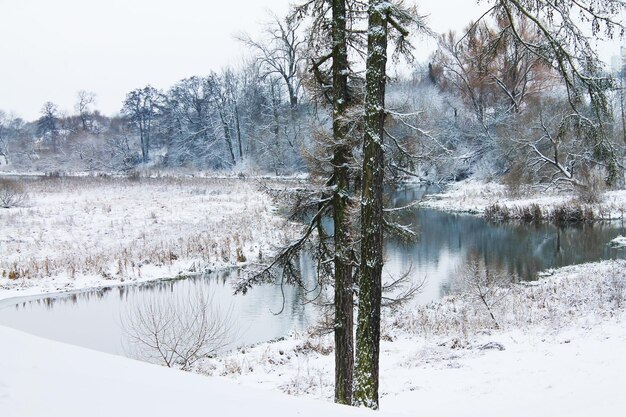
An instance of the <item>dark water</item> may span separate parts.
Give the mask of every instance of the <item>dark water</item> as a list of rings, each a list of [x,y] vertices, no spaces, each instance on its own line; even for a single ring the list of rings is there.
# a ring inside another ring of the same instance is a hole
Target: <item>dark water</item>
[[[441,298],[450,290],[451,285],[470,259],[480,259],[488,268],[509,271],[517,280],[534,280],[538,271],[568,265],[598,260],[626,257],[625,249],[612,249],[606,244],[618,235],[626,235],[624,224],[617,222],[563,227],[547,224],[515,224],[495,225],[475,216],[454,214],[428,209],[412,209],[397,216],[400,223],[415,225],[419,233],[419,240],[408,243],[396,239],[388,239],[386,246],[385,280],[390,281],[409,270],[413,282],[426,281],[415,302],[424,303]],[[201,291],[211,295],[220,309],[231,311],[236,335],[229,347],[252,344],[287,335],[291,331],[304,329],[315,322],[316,314],[312,307],[301,302],[306,295],[303,289],[284,287],[282,292],[279,286],[268,285],[255,288],[246,295],[233,296],[232,280],[238,272],[234,271],[181,280],[145,284],[138,286],[118,287],[38,299],[0,302],[0,325],[5,325],[53,339],[113,353],[124,354],[121,316],[138,301],[150,297],[164,297]],[[421,197],[426,190],[416,188],[406,188],[392,194],[391,205],[403,206]],[[301,268],[312,276],[313,264],[304,256],[301,261]]]

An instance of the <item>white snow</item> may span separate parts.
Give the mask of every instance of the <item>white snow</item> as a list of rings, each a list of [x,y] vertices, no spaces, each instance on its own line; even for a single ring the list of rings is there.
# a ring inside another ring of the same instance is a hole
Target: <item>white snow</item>
[[[620,235],[612,240],[611,239],[610,245],[615,248],[622,248],[626,247],[626,237]]]
[[[0,299],[51,292],[57,292],[165,278],[240,265],[271,254],[275,246],[286,241],[294,231],[277,212],[270,197],[261,191],[257,180],[217,178],[153,178],[131,181],[121,178],[72,177],[49,179],[32,179],[24,182],[29,198],[24,206],[0,210]]]
[[[29,335],[0,326],[0,415],[8,417],[76,417],[148,416],[153,417],[192,416],[237,416],[282,417],[358,416],[385,415],[319,401],[290,397],[283,394],[241,386],[233,382],[218,378],[210,378],[59,343]]]
[[[328,337],[301,336],[244,349],[227,357],[205,362],[205,369],[228,376],[204,376],[152,365],[39,338],[0,326],[0,411],[2,416],[20,417],[147,416],[253,415],[261,417],[302,416],[445,416],[622,417],[626,406],[622,380],[626,372],[626,315],[624,311],[626,281],[625,262],[605,262],[558,269],[553,276],[531,285],[520,286],[495,312],[502,318],[503,330],[496,330],[485,325],[486,316],[462,294],[417,310],[402,310],[384,319],[381,361],[381,411],[375,413],[313,400],[319,398],[329,400],[332,395],[332,347]],[[279,390],[300,396],[285,397]]]
[[[468,179],[450,185],[443,193],[430,195],[422,202],[422,206],[448,211],[464,212],[478,214],[482,214],[486,208],[496,204],[510,208],[520,208],[536,205],[544,209],[552,209],[560,205],[575,202],[576,197],[572,193],[552,191],[541,191],[534,189],[526,189],[519,195],[512,195],[503,184],[491,182],[484,182],[472,179]],[[623,219],[626,212],[626,190],[614,190],[604,192],[601,197],[601,203],[588,206],[594,211],[595,218],[610,219]]]

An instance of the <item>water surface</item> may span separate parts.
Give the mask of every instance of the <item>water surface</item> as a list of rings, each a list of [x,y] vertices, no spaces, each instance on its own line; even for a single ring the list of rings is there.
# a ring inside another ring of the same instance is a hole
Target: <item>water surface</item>
[[[490,269],[506,271],[513,280],[535,280],[538,271],[574,264],[605,259],[625,258],[626,250],[610,248],[607,243],[619,235],[626,235],[624,224],[617,222],[561,227],[550,224],[491,224],[479,217],[427,209],[414,208],[398,215],[398,222],[413,225],[419,233],[419,239],[408,243],[391,237],[386,242],[384,279],[389,282],[409,270],[412,282],[426,282],[414,302],[423,304],[440,298],[448,293],[470,260],[478,259]],[[237,278],[238,271],[227,271],[188,279],[144,284],[135,286],[105,288],[100,290],[22,300],[17,304],[7,301],[0,303],[0,325],[6,325],[52,339],[117,354],[125,354],[123,333],[120,324],[124,312],[138,301],[150,297],[170,297],[174,294],[184,294],[201,291],[212,296],[218,307],[225,311],[231,311],[236,334],[229,347],[248,345],[284,336],[292,331],[305,329],[315,322],[316,313],[312,305],[303,303],[307,293],[303,289],[273,285],[264,285],[250,290],[247,295],[233,295],[232,281]],[[408,187],[391,193],[390,202],[393,206],[400,207],[421,198],[425,189]],[[309,282],[314,282],[314,265],[308,257],[303,256],[299,262]]]

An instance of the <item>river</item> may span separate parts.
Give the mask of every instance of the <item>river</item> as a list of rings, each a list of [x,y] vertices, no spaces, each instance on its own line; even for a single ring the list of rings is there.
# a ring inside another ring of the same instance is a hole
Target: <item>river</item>
[[[386,241],[384,280],[389,281],[408,272],[413,283],[425,282],[413,302],[423,304],[439,299],[454,289],[455,283],[471,260],[478,260],[492,270],[505,271],[514,281],[536,279],[537,272],[551,268],[605,259],[625,258],[625,250],[611,248],[607,243],[617,236],[626,234],[625,224],[618,222],[563,226],[548,224],[492,224],[477,216],[451,213],[422,208],[413,208],[397,216],[400,223],[413,225],[419,233],[418,240],[408,242],[392,237]],[[307,293],[300,288],[265,285],[254,288],[245,295],[233,295],[232,282],[240,272],[232,270],[185,279],[165,281],[49,296],[10,300],[0,303],[0,324],[52,339],[115,354],[130,355],[121,323],[126,313],[142,300],[163,298],[200,292],[211,295],[217,308],[230,313],[236,332],[228,348],[258,343],[284,336],[293,331],[303,331],[315,322],[317,314],[313,306],[302,302]],[[390,201],[395,208],[403,206],[422,197],[427,190],[414,187],[406,187],[392,193]],[[308,257],[302,256],[301,267],[313,282],[314,265]]]

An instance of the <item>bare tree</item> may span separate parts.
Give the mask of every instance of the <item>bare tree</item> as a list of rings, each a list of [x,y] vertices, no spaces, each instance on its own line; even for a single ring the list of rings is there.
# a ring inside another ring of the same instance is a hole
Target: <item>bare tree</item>
[[[9,163],[8,137],[8,121],[6,115],[4,111],[0,110],[0,156],[4,161],[4,165]]]
[[[23,204],[27,200],[27,196],[22,185],[19,181],[11,179],[6,179],[2,178],[4,179],[0,179],[0,208],[8,208],[17,207]]]
[[[219,118],[220,123],[227,152],[227,162],[232,168],[236,163],[235,153],[233,143],[233,129],[234,121],[232,103],[225,85],[222,78],[215,73],[211,73],[207,78],[207,82],[210,94],[211,103]]]
[[[231,129],[234,133],[237,147],[239,160],[243,162],[244,156],[241,121],[239,97],[240,91],[240,77],[232,69],[227,68],[222,71],[221,81],[224,86],[225,94],[227,102],[229,102],[231,110]]]
[[[213,305],[213,298],[198,290],[185,294],[167,294],[167,298],[156,294],[136,302],[123,315],[121,321],[132,354],[149,361],[159,363],[169,367],[178,367],[187,371],[196,361],[218,352],[231,342],[233,333],[230,310],[222,311]]]
[[[306,40],[299,37],[298,31],[301,21],[296,19],[289,19],[283,20],[272,14],[272,22],[266,25],[263,35],[265,39],[259,40],[254,40],[247,34],[238,36],[239,40],[256,52],[257,59],[260,63],[263,76],[274,74],[283,80],[289,96],[290,105],[293,110],[297,106],[301,85],[300,74],[305,60],[302,50]]]
[[[168,164],[174,165],[192,163],[202,167],[215,167],[220,165],[221,158],[217,135],[217,119],[214,115],[211,103],[213,91],[211,83],[204,77],[198,77],[194,76],[180,81],[170,89],[167,95],[167,103],[164,113],[165,123],[169,138],[168,155]]]
[[[499,19],[504,21],[518,44],[550,66],[559,74],[567,92],[568,104],[582,129],[587,148],[592,150],[596,160],[604,165],[607,173],[606,182],[612,185],[617,179],[618,167],[617,152],[610,140],[609,129],[612,119],[612,111],[609,100],[608,94],[614,87],[614,80],[604,70],[604,66],[583,27],[588,24],[588,31],[595,39],[610,38],[616,35],[624,36],[624,27],[618,16],[626,10],[626,3],[620,0],[566,0],[552,1],[520,0],[490,0],[491,7],[490,11]],[[521,35],[519,23],[523,18],[529,22],[531,31],[536,32],[538,41],[529,41]]]
[[[502,271],[498,271],[490,270],[477,256],[472,254],[469,258],[469,262],[460,273],[460,278],[461,290],[466,293],[483,307],[489,315],[495,328],[499,328],[500,325],[494,313],[494,308],[508,295],[511,283],[513,278]]]
[[[77,94],[77,101],[75,105],[75,110],[80,118],[83,131],[88,131],[91,112],[91,106],[96,103],[96,94],[93,92],[89,92],[84,90],[80,90]]]

